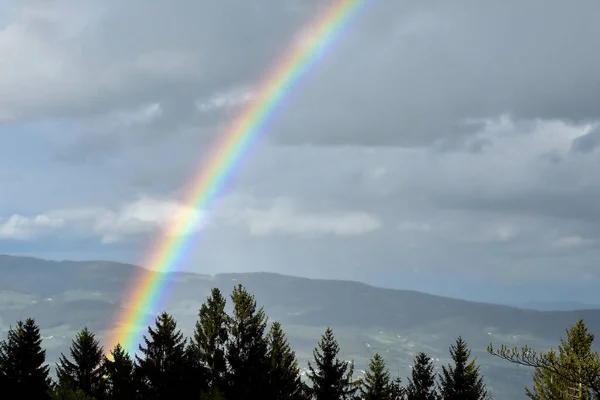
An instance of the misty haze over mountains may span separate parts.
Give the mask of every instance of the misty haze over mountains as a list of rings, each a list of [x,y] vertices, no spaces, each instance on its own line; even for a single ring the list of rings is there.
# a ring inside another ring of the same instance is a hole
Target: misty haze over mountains
[[[536,310],[545,311],[569,311],[589,309],[600,309],[600,305],[589,304],[573,301],[572,302],[566,301],[554,301],[556,302],[548,301],[531,301],[529,302],[517,303],[511,304],[517,307]]]
[[[209,211],[181,202],[197,167],[216,154],[213,145],[226,135],[227,125],[258,99],[265,76],[298,42],[298,37],[334,0],[274,2],[270,0],[201,2],[146,0],[88,2],[4,0],[0,2],[0,116],[0,253],[33,255],[51,259],[107,259],[129,263],[143,260],[149,245],[183,208],[193,215],[210,213],[210,224],[193,227],[186,259],[178,269],[199,273],[264,271],[318,278],[345,279],[495,303],[561,300],[599,305],[600,213],[600,174],[596,174],[600,151],[599,26],[599,1],[506,0],[490,4],[472,0],[413,2],[374,2],[360,12],[267,118],[269,125],[244,155]]]
[[[531,371],[491,357],[484,349],[489,343],[554,348],[569,326],[582,316],[591,331],[600,335],[600,16],[600,0],[405,1],[279,0],[164,0],[40,1],[0,0],[0,255],[0,275],[0,334],[21,318],[34,317],[41,327],[50,362],[66,351],[74,334],[87,325],[103,340],[127,305],[123,303],[141,269],[136,265],[167,239],[183,240],[176,268],[160,307],[169,311],[188,335],[212,286],[220,288],[227,297],[235,283],[243,283],[274,320],[280,320],[304,366],[326,325],[333,325],[344,355],[363,370],[375,350],[383,353],[390,368],[407,377],[411,356],[420,349],[435,358],[437,367],[448,361],[448,347],[459,334],[466,338],[498,400],[524,398],[523,387],[531,384]],[[189,201],[197,173],[207,174],[206,202]],[[148,322],[162,310],[148,310]],[[231,126],[246,128],[231,136]],[[301,77],[295,82],[275,77]]]
[[[173,314],[186,334],[191,332],[199,309],[212,287],[218,287],[228,295],[235,284],[242,283],[265,309],[270,319],[281,321],[301,362],[305,364],[327,324],[333,326],[345,357],[356,360],[358,370],[365,368],[374,351],[381,352],[391,369],[407,377],[412,355],[422,349],[441,361],[437,365],[448,362],[447,349],[456,336],[463,335],[482,365],[482,370],[492,388],[501,389],[496,399],[523,399],[523,387],[530,384],[530,369],[517,367],[489,356],[484,348],[489,344],[530,345],[543,350],[557,345],[566,328],[582,317],[592,332],[600,332],[600,310],[558,311],[535,311],[500,305],[472,302],[405,290],[383,289],[357,282],[309,279],[270,273],[217,274],[212,276],[187,273],[174,273],[162,307]],[[141,269],[135,266],[104,261],[50,261],[27,257],[0,256],[0,327],[3,333],[20,318],[33,317],[40,324],[50,360],[56,360],[59,354],[66,351],[74,334],[85,325],[97,333],[102,341],[121,309],[120,304]],[[163,310],[152,310],[150,318]]]

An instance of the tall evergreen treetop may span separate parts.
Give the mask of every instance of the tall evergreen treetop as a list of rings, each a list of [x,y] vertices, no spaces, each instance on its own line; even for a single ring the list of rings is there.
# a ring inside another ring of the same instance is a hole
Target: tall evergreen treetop
[[[352,399],[359,388],[355,383],[352,378],[354,370],[353,364],[348,363],[338,358],[340,348],[334,337],[333,331],[329,326],[325,332],[320,341],[317,348],[313,351],[314,365],[309,361],[309,369],[308,378],[312,384],[309,390],[311,397],[315,400],[345,400]]]
[[[562,339],[557,353],[553,350],[547,353],[539,353],[525,345],[520,349],[515,347],[509,348],[504,344],[498,349],[494,349],[492,345],[488,346],[488,352],[512,363],[536,368],[533,391],[527,390],[529,395],[549,396],[560,393],[564,393],[563,386],[569,386],[572,398],[585,398],[586,393],[594,394],[595,398],[600,399],[600,356],[597,351],[592,351],[592,344],[594,337],[587,329],[582,319],[567,330],[567,340]]]
[[[127,400],[134,399],[136,394],[136,387],[134,377],[134,364],[132,360],[120,344],[117,344],[111,352],[112,360],[106,360],[106,371],[108,378],[108,389],[110,400]]]
[[[155,320],[155,328],[148,327],[148,336],[144,335],[143,339],[145,346],[139,345],[141,356],[136,356],[136,375],[140,381],[141,394],[144,399],[155,400],[169,398],[183,398],[187,390],[188,366],[186,351],[186,341],[175,320],[169,313],[163,311]]]
[[[0,344],[0,367],[2,371],[2,378],[0,384],[2,393],[17,393],[24,398],[48,399],[51,381],[49,377],[49,368],[46,364],[46,353],[42,346],[42,339],[39,328],[33,319],[29,318],[24,322],[18,321],[16,328],[10,328],[7,335],[7,340]]]
[[[466,342],[459,335],[455,344],[450,346],[450,354],[453,361],[454,365],[443,366],[439,384],[441,396],[443,400],[486,400],[490,398],[485,385],[483,379],[480,375],[480,367],[476,364],[476,360],[469,361],[471,355],[471,351],[468,347]]]
[[[535,400],[586,400],[595,398],[593,391],[585,385],[591,368],[598,365],[598,354],[592,351],[594,336],[589,331],[581,318],[576,324],[568,329],[566,340],[561,338],[557,353],[553,349],[543,356],[549,365],[560,365],[563,370],[567,370],[568,374],[558,374],[546,368],[536,368],[533,377],[534,385],[532,389],[526,388],[526,395]]]
[[[274,400],[298,400],[303,398],[303,390],[304,386],[301,380],[299,367],[295,356],[295,352],[291,350],[281,326],[279,322],[274,322],[271,327],[267,337],[268,345],[269,373],[269,381],[268,385],[270,393],[270,398]]]
[[[103,368],[104,362],[103,348],[96,339],[95,335],[85,327],[74,338],[70,349],[71,361],[61,353],[56,370],[59,382],[64,384],[76,390],[79,389],[90,396],[101,397],[105,389],[103,376],[104,374]]]
[[[196,323],[192,345],[192,349],[199,363],[200,369],[206,371],[207,379],[207,385],[212,389],[224,390],[226,385],[227,375],[226,347],[228,336],[228,329],[229,317],[225,311],[226,301],[218,288],[213,288],[210,295],[205,303],[203,303],[199,311],[199,319]]]
[[[407,400],[437,400],[440,398],[436,390],[436,375],[433,363],[429,356],[423,352],[419,352],[414,359],[410,378],[406,390]]]
[[[230,368],[229,391],[227,398],[248,398],[256,393],[260,393],[268,382],[267,341],[265,335],[267,324],[267,318],[263,308],[257,308],[256,299],[239,283],[232,292],[231,297],[233,305],[233,311],[229,325],[229,338],[227,348],[227,360]]]
[[[386,367],[384,359],[377,352],[370,361],[369,366],[369,371],[365,372],[363,381],[360,389],[361,395],[363,400],[392,400],[394,393],[394,386],[389,372]]]

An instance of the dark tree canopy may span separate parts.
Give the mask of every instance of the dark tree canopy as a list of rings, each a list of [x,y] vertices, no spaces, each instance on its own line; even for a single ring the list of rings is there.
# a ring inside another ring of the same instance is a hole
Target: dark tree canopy
[[[4,340],[0,342],[0,398],[59,400],[232,400],[243,399],[286,400],[439,400],[435,392],[435,374],[432,363],[424,353],[417,355],[411,378],[405,389],[399,376],[393,380],[381,354],[373,355],[363,379],[354,379],[354,362],[343,360],[331,327],[327,328],[317,344],[307,370],[302,369],[280,322],[273,322],[269,328],[267,316],[254,297],[241,285],[236,285],[231,294],[232,311],[226,312],[226,300],[216,287],[199,309],[197,322],[191,338],[186,338],[171,313],[162,312],[148,328],[136,354],[129,354],[119,343],[106,355],[95,334],[85,327],[72,339],[68,357],[61,353],[55,368],[57,381],[52,381],[40,330],[33,319],[18,322],[16,328],[10,328]],[[440,386],[457,398],[462,393],[473,394],[461,388],[461,379],[481,389],[485,386],[473,361],[467,363],[470,353],[461,338],[451,350],[456,365],[446,368]],[[582,330],[573,332],[559,354],[578,354],[577,363],[587,359],[592,336]],[[575,365],[571,356],[560,360],[565,365]],[[465,397],[466,400],[478,400],[484,397]]]
[[[139,345],[140,356],[136,356],[136,375],[139,380],[141,393],[144,399],[153,400],[163,399],[169,396],[176,398],[183,398],[187,389],[188,366],[186,350],[186,341],[175,320],[169,313],[163,312],[156,319],[154,328],[148,326],[148,335],[143,337],[144,345]]]
[[[304,386],[301,380],[300,372],[294,351],[290,348],[282,328],[279,322],[274,322],[271,327],[267,337],[268,347],[268,351],[267,356],[269,364],[268,369],[268,385],[269,397],[274,400],[299,400],[303,399],[304,393]]]
[[[17,393],[24,398],[33,398],[42,400],[49,398],[51,381],[49,377],[49,368],[46,364],[46,353],[42,346],[42,339],[39,328],[33,319],[29,318],[24,322],[18,321],[16,328],[10,328],[7,334],[7,339],[0,344],[0,393]]]
[[[340,348],[334,336],[332,328],[328,327],[318,345],[313,352],[314,360],[314,365],[309,361],[309,369],[308,378],[312,385],[308,391],[314,400],[328,400],[332,399],[341,400],[352,399],[360,387],[353,380],[353,376],[354,368],[352,364],[338,358]]]
[[[115,400],[126,400],[135,398],[136,394],[136,382],[134,378],[134,364],[131,358],[118,343],[111,352],[111,359],[106,359],[106,374],[109,398]]]
[[[204,374],[206,377],[206,386],[213,392],[224,392],[227,386],[227,372],[226,347],[228,339],[228,331],[229,317],[225,311],[226,301],[218,288],[214,288],[207,300],[201,307],[199,311],[199,319],[196,323],[193,339],[191,345],[191,352],[195,355],[197,374]]]
[[[70,387],[67,383],[61,383],[56,386],[52,392],[51,396],[51,400],[99,400],[86,393],[83,390]]]
[[[414,358],[411,374],[406,390],[407,396],[407,400],[438,400],[440,397],[436,389],[436,375],[433,361],[425,352],[419,352]]]
[[[227,345],[227,360],[229,367],[229,386],[225,397],[233,399],[249,398],[254,393],[261,393],[268,385],[268,360],[267,355],[268,347],[265,335],[267,324],[267,317],[262,308],[257,308],[256,299],[240,284],[233,289],[231,296],[233,307],[233,312],[229,322],[229,339]]]
[[[75,390],[80,390],[87,395],[95,397],[102,397],[105,391],[104,372],[104,358],[103,349],[93,333],[85,327],[75,336],[70,349],[71,360],[62,353],[56,368],[59,383],[66,387],[69,387]]]
[[[369,370],[365,372],[360,390],[361,398],[365,400],[394,400],[398,395],[402,396],[402,393],[396,393],[394,383],[387,368],[384,359],[377,352],[370,361],[369,366]]]
[[[439,382],[439,390],[443,400],[482,400],[489,399],[490,397],[480,372],[480,368],[476,363],[476,359],[470,360],[471,351],[462,337],[458,337],[455,344],[451,345],[450,350],[450,355],[454,365],[443,366]]]

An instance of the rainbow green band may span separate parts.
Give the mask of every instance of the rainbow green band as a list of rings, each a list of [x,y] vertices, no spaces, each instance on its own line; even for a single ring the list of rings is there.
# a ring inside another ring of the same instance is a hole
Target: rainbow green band
[[[183,203],[189,207],[175,218],[175,222],[167,228],[143,264],[145,268],[135,279],[129,291],[129,295],[116,322],[115,327],[110,333],[106,345],[107,352],[118,343],[128,352],[135,352],[142,334],[151,321],[150,310],[157,310],[169,283],[169,272],[173,272],[187,253],[190,246],[191,232],[197,222],[195,215],[197,209],[206,210],[233,171],[236,165],[282,101],[290,92],[301,76],[309,70],[358,11],[367,0],[336,0],[329,9],[319,15],[307,28],[279,62],[266,76],[258,92],[251,102],[232,122],[210,153],[210,159],[191,182],[189,191]]]

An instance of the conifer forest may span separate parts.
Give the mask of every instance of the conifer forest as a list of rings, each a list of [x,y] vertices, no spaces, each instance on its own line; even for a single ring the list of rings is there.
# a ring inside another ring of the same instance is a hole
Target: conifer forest
[[[148,328],[135,354],[129,354],[119,343],[107,352],[91,330],[84,326],[74,338],[68,354],[63,354],[54,366],[48,365],[39,328],[34,320],[17,321],[0,344],[0,399],[90,400],[171,399],[237,400],[246,399],[281,400],[476,400],[492,399],[480,368],[466,341],[459,337],[448,347],[452,362],[435,371],[433,358],[420,351],[414,356],[410,377],[393,376],[381,355],[376,352],[370,361],[369,369],[359,376],[352,361],[339,358],[340,349],[332,329],[326,327],[306,369],[301,368],[281,326],[277,321],[271,322],[252,294],[239,283],[230,294],[232,313],[226,313],[227,298],[215,287],[200,309],[193,336],[185,338],[171,314],[163,311]],[[582,319],[569,328],[557,348],[541,354],[530,348],[488,347],[488,353],[532,369],[532,384],[524,390],[529,398],[539,400],[600,399],[600,357],[593,349],[594,335],[588,331]]]

